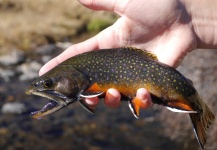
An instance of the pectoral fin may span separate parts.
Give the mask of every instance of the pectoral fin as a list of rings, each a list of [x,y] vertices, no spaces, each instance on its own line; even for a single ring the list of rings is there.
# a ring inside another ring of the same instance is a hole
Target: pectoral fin
[[[101,91],[101,90],[99,86],[95,83],[96,84],[94,84],[91,86],[86,90],[82,92],[79,96],[82,98],[90,98],[97,97],[103,94],[105,92]]]
[[[105,92],[98,91],[100,92],[92,92],[86,91],[80,94],[81,99],[82,98],[90,98],[97,97],[103,94]]]
[[[79,103],[84,109],[93,114],[95,114],[95,110],[86,104],[83,100],[84,99],[81,99],[78,101]]]
[[[99,86],[95,83],[86,90],[80,93],[79,96],[80,100],[79,98],[79,103],[84,109],[93,114],[95,113],[95,109],[90,107],[89,105],[85,103],[83,99],[86,98],[90,98],[97,97],[103,94],[104,92],[100,90]]]

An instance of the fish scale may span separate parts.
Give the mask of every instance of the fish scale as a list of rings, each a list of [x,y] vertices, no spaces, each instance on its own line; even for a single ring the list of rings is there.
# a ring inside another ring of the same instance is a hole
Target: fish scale
[[[121,85],[125,83],[124,85],[130,86],[134,88],[134,92],[139,88],[145,87],[149,85],[154,85],[151,89],[154,93],[151,94],[162,95],[169,92],[174,96],[178,94],[179,95],[187,97],[195,93],[194,87],[193,89],[191,85],[189,85],[188,80],[184,77],[179,74],[176,70],[168,66],[164,68],[162,68],[161,64],[149,58],[139,55],[132,49],[128,49],[127,53],[125,48],[119,50],[118,54],[114,57],[114,53],[118,50],[114,49],[104,52],[92,52],[90,56],[89,54],[87,59],[85,55],[83,55],[76,60],[72,62],[70,60],[63,63],[62,65],[68,64],[73,65],[84,73],[91,77],[91,81],[94,83],[96,82],[102,86],[107,84],[107,82],[114,83],[114,89],[116,85]],[[163,94],[159,94],[159,91],[154,90],[157,88],[160,88]],[[134,84],[132,83],[137,82],[141,84]],[[179,82],[177,81],[182,80]]]
[[[123,47],[125,48],[108,49],[98,50],[81,54],[68,59],[52,69],[45,74],[39,77],[34,81],[32,83],[26,91],[27,94],[39,95],[52,100],[46,105],[40,110],[32,113],[33,118],[41,118],[41,117],[52,113],[76,101],[80,103],[82,107],[92,113],[95,113],[95,108],[90,107],[84,102],[84,98],[89,98],[101,96],[110,88],[116,88],[121,94],[123,99],[128,101],[130,109],[135,117],[139,118],[139,112],[141,108],[146,108],[145,104],[140,99],[136,97],[136,93],[139,88],[144,88],[148,90],[154,103],[166,106],[169,109],[176,112],[182,112],[189,113],[195,133],[201,148],[204,148],[204,144],[206,143],[206,130],[211,123],[215,119],[214,115],[205,103],[200,97],[190,80],[186,78],[179,72],[173,68],[162,63],[160,63],[155,55],[147,51],[129,47]]]

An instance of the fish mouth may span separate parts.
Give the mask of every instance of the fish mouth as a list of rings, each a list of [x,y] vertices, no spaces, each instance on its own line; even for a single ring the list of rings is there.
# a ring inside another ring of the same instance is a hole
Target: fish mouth
[[[50,99],[50,101],[46,104],[45,104],[43,108],[37,111],[31,112],[30,116],[36,119],[40,119],[44,116],[51,114],[65,107],[74,101],[70,99],[62,94],[55,91],[50,90],[48,91],[38,91],[28,90],[27,89],[26,94],[31,95],[35,95],[43,97]]]

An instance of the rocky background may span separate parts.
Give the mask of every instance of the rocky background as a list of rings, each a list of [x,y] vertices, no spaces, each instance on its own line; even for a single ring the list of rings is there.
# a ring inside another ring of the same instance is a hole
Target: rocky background
[[[135,119],[131,113],[126,103],[123,103],[118,109],[109,109],[103,105],[103,101],[97,108],[96,115],[88,114],[77,102],[72,105],[40,120],[32,119],[29,115],[31,111],[38,110],[48,101],[43,98],[34,96],[27,96],[24,92],[27,85],[38,76],[38,72],[42,65],[74,43],[84,40],[110,25],[117,19],[116,15],[106,12],[93,12],[82,6],[76,0],[39,0],[35,1],[23,0],[0,0],[0,74],[0,149],[9,150],[25,149],[40,150],[45,149],[52,150],[61,149],[66,150],[70,149],[111,150],[163,150],[167,149],[184,150],[199,149],[188,115],[171,112],[163,107],[155,105],[151,108],[142,111],[141,119]],[[201,96],[215,113],[217,117],[217,50],[195,50],[186,57],[178,69],[182,73],[187,77],[193,81],[196,88]],[[210,128],[208,134],[207,150],[215,150],[217,146],[217,121]]]

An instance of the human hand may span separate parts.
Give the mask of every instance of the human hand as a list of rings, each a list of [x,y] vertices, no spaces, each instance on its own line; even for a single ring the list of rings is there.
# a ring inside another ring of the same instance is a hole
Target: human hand
[[[93,37],[81,43],[72,46],[55,58],[50,61],[42,67],[39,74],[41,75],[65,60],[73,56],[85,52],[105,48],[112,48],[126,46],[131,46],[148,50],[156,54],[159,60],[160,61],[168,65],[175,67],[185,55],[196,47],[196,42],[194,32],[190,23],[191,19],[188,14],[183,4],[178,0],[166,0],[156,1],[152,0],[148,1],[134,0],[127,0],[123,1],[119,0],[80,0],[81,3],[87,7],[94,10],[103,10],[112,11],[120,15],[120,17],[114,24]],[[114,89],[109,89],[106,94],[105,100],[105,104],[110,107],[117,107],[120,103],[120,93]],[[147,108],[152,105],[150,95],[146,89],[139,89],[137,92],[137,97],[141,99]],[[86,103],[90,105],[96,105],[98,102],[98,98],[93,98],[91,99],[86,99]]]

